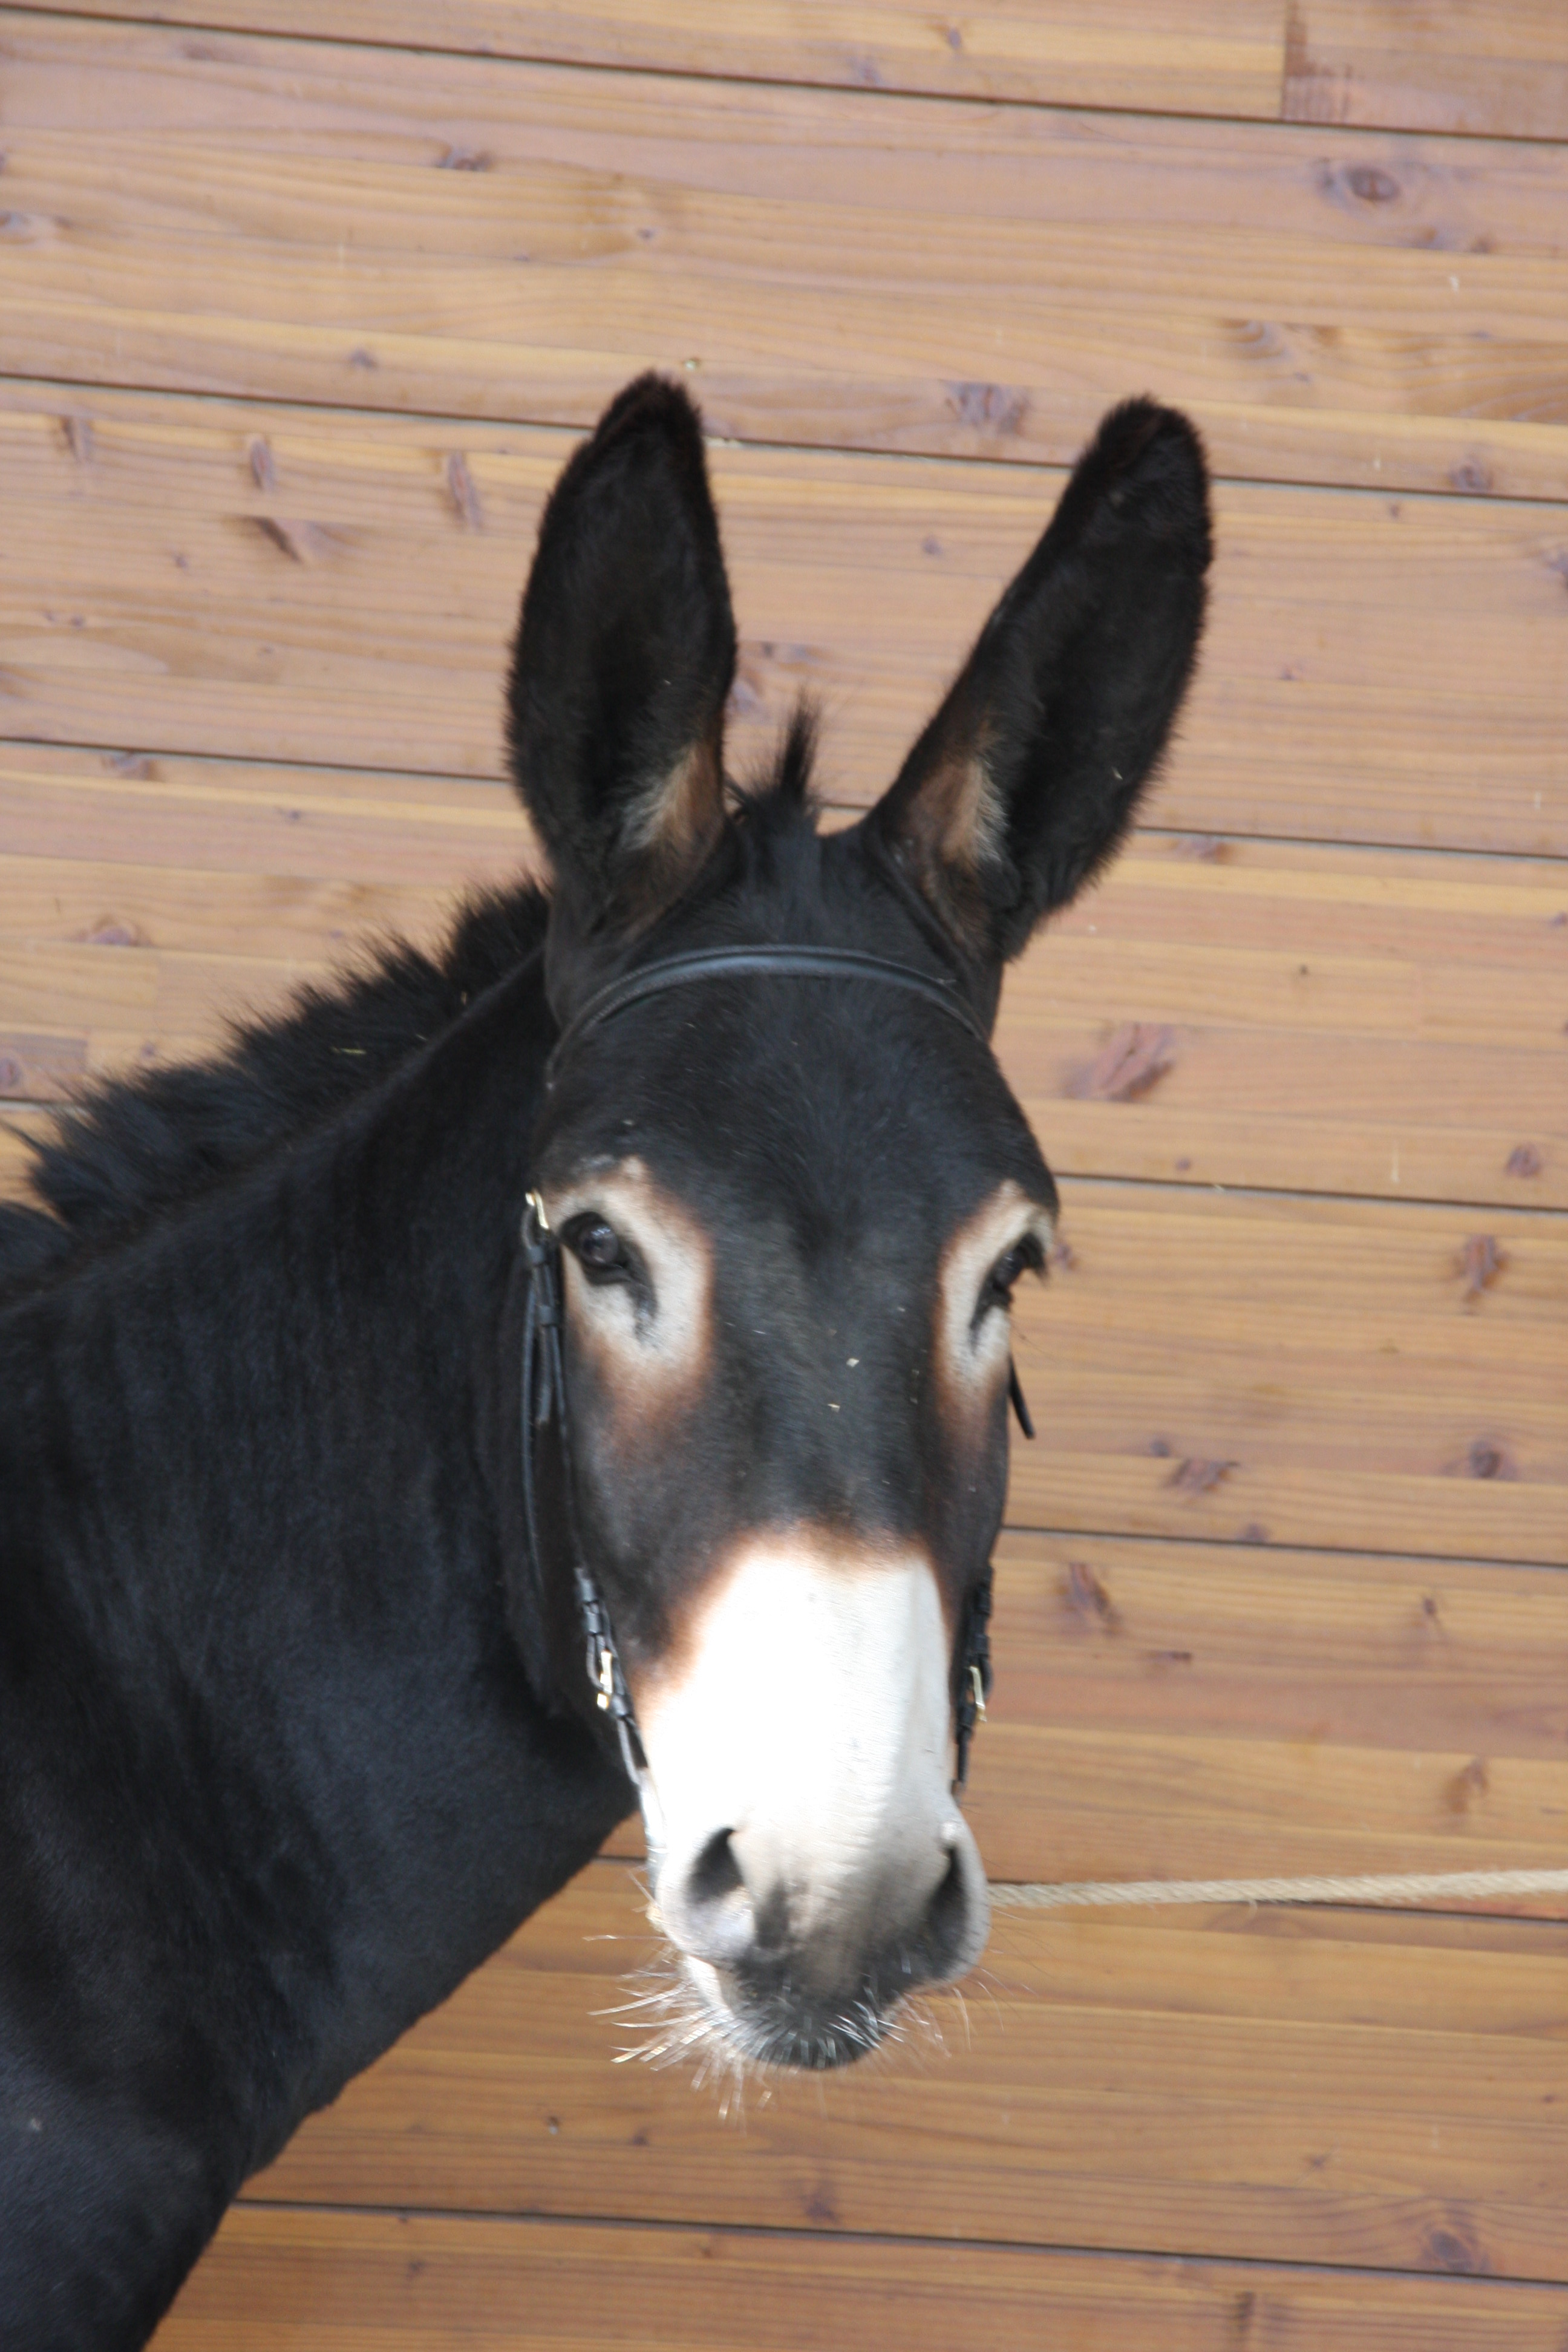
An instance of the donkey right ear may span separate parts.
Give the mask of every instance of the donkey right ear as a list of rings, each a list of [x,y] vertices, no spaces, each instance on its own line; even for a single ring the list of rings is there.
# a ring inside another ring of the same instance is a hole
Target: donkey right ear
[[[723,830],[722,721],[737,657],[734,625],[697,411],[680,387],[649,373],[624,389],[567,466],[546,507],[515,641],[509,690],[509,744],[515,782],[546,845],[576,920],[588,926],[645,920],[679,894],[705,861]]]
[[[1042,541],[994,611],[958,679],[911,751],[900,776],[868,821],[975,962],[993,966],[1019,952],[1038,920],[1070,899],[1116,850],[1163,749],[1192,671],[1202,625],[1210,541],[1206,471],[1198,436],[1181,415],[1139,400],[1110,412],[1074,471]]]

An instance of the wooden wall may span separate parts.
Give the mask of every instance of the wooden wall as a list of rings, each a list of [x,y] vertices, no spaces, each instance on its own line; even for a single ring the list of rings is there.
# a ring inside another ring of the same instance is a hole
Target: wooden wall
[[[651,362],[682,373],[704,403],[745,640],[733,726],[744,761],[804,685],[826,704],[828,788],[847,807],[879,791],[1106,404],[1147,388],[1192,410],[1219,473],[1215,608],[1199,688],[1150,820],[1108,884],[1037,944],[1008,984],[1001,1051],[1064,1185],[1066,1247],[1024,1316],[1020,1359],[1041,1436],[1018,1449],[1000,1567],[997,1703],[977,1752],[972,1811],[994,1877],[1067,1879],[1568,1864],[1568,19],[1559,0],[990,0],[972,9],[820,0],[100,0],[0,17],[0,1184],[25,1181],[25,1139],[84,1078],[207,1049],[233,1010],[277,1003],[386,929],[435,937],[465,882],[510,874],[531,848],[500,777],[500,665],[541,500],[575,436],[625,377]],[[1568,1905],[1472,1912],[1200,1910],[1004,1916],[978,1979],[908,2049],[841,2081],[750,2091],[742,2124],[679,2074],[615,2066],[616,1982],[647,1948],[625,1863],[605,1858],[299,2139],[234,2213],[159,2338],[161,2352],[854,2345],[1558,2352],[1568,2333]]]

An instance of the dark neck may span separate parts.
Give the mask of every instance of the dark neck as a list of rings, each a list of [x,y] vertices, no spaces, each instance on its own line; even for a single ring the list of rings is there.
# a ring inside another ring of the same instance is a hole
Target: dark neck
[[[516,1559],[516,1256],[528,1129],[549,1026],[535,979],[504,982],[405,1070],[315,1132],[13,1314],[0,1334],[0,1486],[21,1498],[21,1559],[49,1562],[19,1603],[41,1636],[19,1694],[0,1687],[5,1769],[52,1780],[66,1838],[28,1884],[29,1925],[89,2039],[95,2016],[136,2059],[115,2096],[151,2099],[203,2143],[225,2198],[320,2103],[447,1991],[593,1853],[630,1798],[584,1730],[547,1715],[530,1693],[506,1618]]]

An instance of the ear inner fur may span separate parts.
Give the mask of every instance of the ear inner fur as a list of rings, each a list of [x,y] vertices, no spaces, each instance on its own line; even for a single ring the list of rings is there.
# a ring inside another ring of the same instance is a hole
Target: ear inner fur
[[[717,845],[725,824],[721,741],[717,726],[711,733],[698,740],[665,775],[651,779],[629,812],[624,833],[626,849],[635,862],[626,893],[628,914],[658,909],[700,871]]]
[[[1143,400],[1112,410],[1072,475],[1047,530],[992,614],[961,674],[869,821],[969,957],[994,965],[1019,952],[1040,918],[1068,901],[1113,854],[1162,756],[1191,674],[1203,620],[1210,547],[1206,470],[1198,437],[1184,417]]]
[[[698,413],[681,387],[650,374],[626,388],[568,464],[546,508],[515,640],[509,693],[509,741],[514,779],[549,853],[558,878],[557,923],[588,934],[638,929],[684,891],[723,834],[722,727],[735,662],[735,630]],[[560,965],[560,941],[552,938],[552,969]]]

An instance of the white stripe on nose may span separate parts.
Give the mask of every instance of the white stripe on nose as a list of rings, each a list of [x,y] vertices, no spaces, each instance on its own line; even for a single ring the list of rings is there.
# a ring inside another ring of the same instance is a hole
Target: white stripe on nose
[[[923,1554],[843,1545],[814,1528],[750,1538],[715,1586],[670,1667],[637,1701],[659,1816],[655,1891],[667,1932],[686,1950],[726,1967],[757,1946],[784,1945],[812,1969],[831,1976],[919,1920],[955,1864],[975,1915],[959,1965],[968,1965],[984,1940],[985,1906],[980,1861],[952,1798],[948,1640],[934,1571]]]

